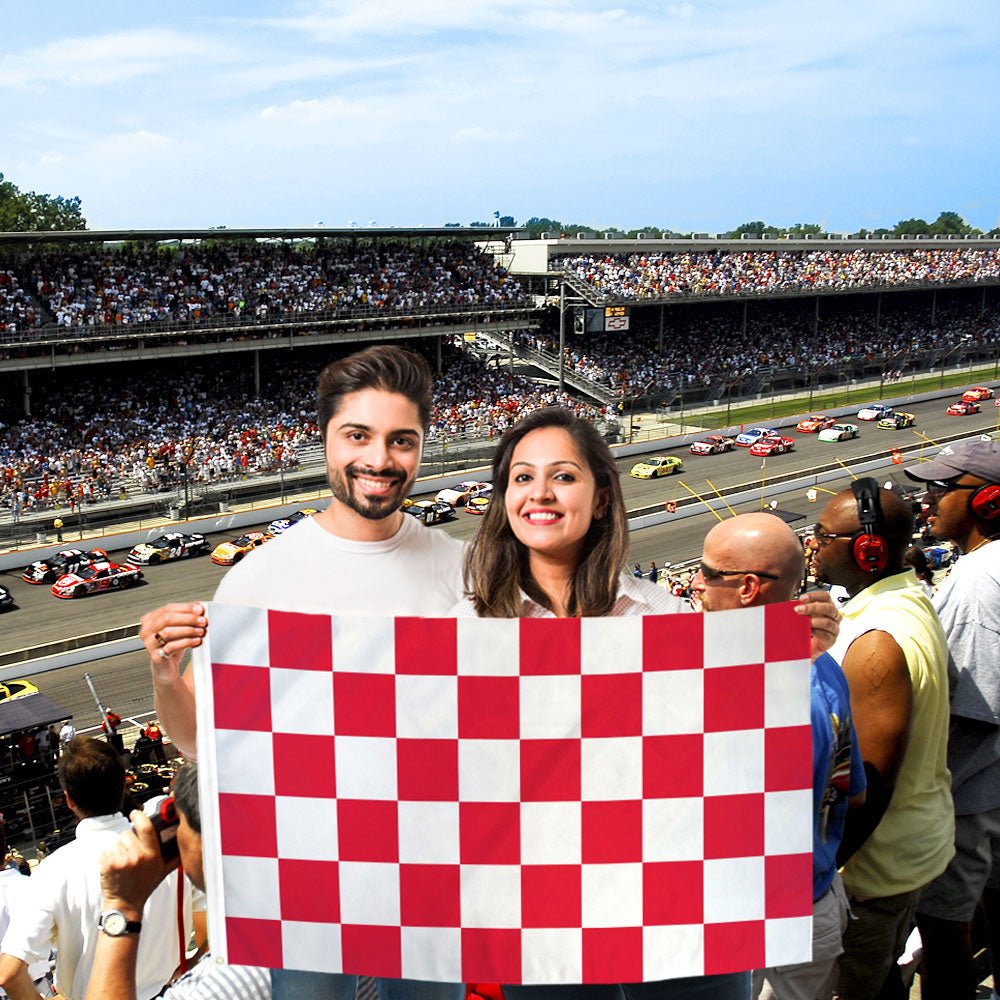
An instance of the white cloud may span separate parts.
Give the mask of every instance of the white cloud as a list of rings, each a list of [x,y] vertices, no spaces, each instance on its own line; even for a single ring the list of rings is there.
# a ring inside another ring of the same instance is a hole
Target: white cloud
[[[484,129],[480,125],[461,129],[453,133],[451,138],[454,143],[500,143],[518,141],[522,135],[516,130],[505,131],[497,129]]]
[[[364,104],[347,100],[338,96],[334,96],[321,99],[297,100],[282,106],[272,105],[261,110],[259,116],[262,122],[269,123],[310,126],[328,124],[337,120],[362,117],[371,112]]]

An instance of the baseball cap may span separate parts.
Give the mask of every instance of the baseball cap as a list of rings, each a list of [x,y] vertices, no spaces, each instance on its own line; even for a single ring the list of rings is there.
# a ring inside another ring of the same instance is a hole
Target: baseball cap
[[[949,480],[964,474],[974,475],[992,483],[1000,483],[1000,443],[988,437],[966,440],[945,446],[934,458],[911,469],[905,470],[905,474],[911,479],[920,482],[928,482],[934,480]]]

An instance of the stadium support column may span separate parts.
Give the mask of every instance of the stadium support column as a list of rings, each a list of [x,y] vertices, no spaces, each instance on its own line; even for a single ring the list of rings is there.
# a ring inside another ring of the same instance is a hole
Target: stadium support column
[[[814,341],[818,338],[818,330],[820,306],[820,300],[818,294],[815,299],[815,304],[813,322],[813,330],[812,330]]]
[[[747,317],[748,303],[745,298],[742,304],[741,340],[741,343],[745,343],[746,339],[747,325]]]
[[[876,295],[876,306],[875,329],[876,334],[881,332],[881,316],[882,294],[883,293],[879,292]]]
[[[253,353],[253,360],[254,364],[253,368],[254,374],[254,394],[255,398],[259,398],[260,394],[260,352],[257,348]]]
[[[442,338],[440,334],[435,338],[436,354],[436,366],[435,371],[438,376],[440,376],[442,369]]]
[[[659,315],[659,328],[658,351],[661,355],[663,351],[664,329],[664,322],[665,306],[661,304]]]
[[[559,363],[558,390],[561,395],[565,391],[564,386],[565,330],[565,277],[560,280],[559,323]]]
[[[29,372],[26,368],[23,372],[23,411],[26,418],[31,418],[31,405],[30,407],[31,388],[29,378]]]
[[[936,326],[936,289],[932,290],[931,303],[931,313],[930,322],[932,327]]]

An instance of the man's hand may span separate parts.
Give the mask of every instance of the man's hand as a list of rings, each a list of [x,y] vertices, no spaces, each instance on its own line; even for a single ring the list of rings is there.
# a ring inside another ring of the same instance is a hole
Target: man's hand
[[[181,661],[186,650],[201,645],[208,625],[203,606],[199,603],[166,605],[146,614],[141,620],[139,634],[150,656],[154,684],[169,686],[179,680]]]
[[[795,609],[797,613],[810,616],[812,641],[811,656],[814,659],[833,645],[839,634],[840,614],[829,592],[825,590],[815,590],[801,594]]]
[[[176,860],[166,864],[162,858],[156,831],[148,817],[141,811],[135,809],[130,816],[135,830],[125,831],[113,848],[103,853],[101,860],[101,884],[105,909],[118,909],[129,919],[140,921],[145,903],[157,886],[177,865]]]

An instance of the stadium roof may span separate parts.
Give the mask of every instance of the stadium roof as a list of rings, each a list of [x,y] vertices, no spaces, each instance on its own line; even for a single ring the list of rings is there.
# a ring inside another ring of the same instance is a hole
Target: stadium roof
[[[463,238],[483,241],[510,236],[527,231],[516,227],[458,227],[376,228],[360,227],[338,228],[314,225],[300,228],[266,229],[227,228],[193,229],[33,231],[27,232],[0,232],[0,244],[106,242],[148,242],[255,239],[268,240],[293,240],[327,238],[382,238],[413,239],[433,237]]]

